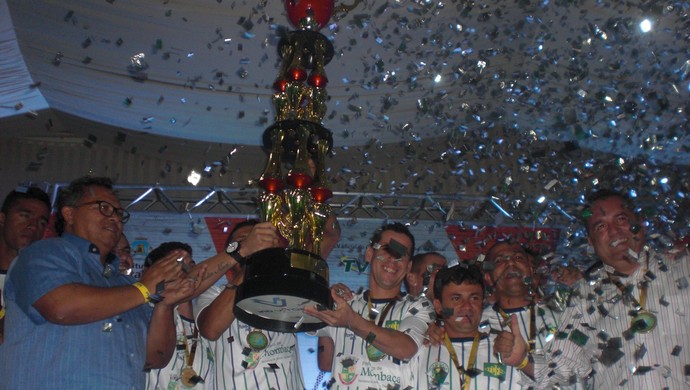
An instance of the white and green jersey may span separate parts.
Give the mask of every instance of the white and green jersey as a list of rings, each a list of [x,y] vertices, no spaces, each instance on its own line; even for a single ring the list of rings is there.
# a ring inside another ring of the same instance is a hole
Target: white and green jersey
[[[354,389],[387,389],[396,388],[403,389],[415,380],[409,362],[401,361],[390,356],[384,356],[377,350],[370,350],[368,355],[366,340],[354,334],[350,329],[343,327],[328,327],[317,331],[317,336],[324,337],[330,337],[334,343],[334,353],[332,369],[332,381],[331,390]],[[424,337],[433,312],[433,305],[425,298],[412,297],[407,295],[399,299],[372,299],[372,312],[377,313],[374,322],[386,328],[400,331],[410,336],[415,342],[420,350],[423,346]],[[368,298],[368,292],[356,295],[349,303],[353,310],[363,317],[369,319]],[[380,360],[376,360],[376,353],[379,353]],[[390,308],[385,310],[390,303]],[[369,356],[374,356],[373,360]]]
[[[258,330],[235,319],[231,325],[217,341],[209,341],[215,360],[210,368],[211,373],[205,380],[207,389],[242,389],[265,390],[273,389],[280,390],[304,390],[304,386],[297,343],[297,334]],[[201,294],[195,303],[195,317],[198,318],[200,312],[211,304],[216,297],[221,293],[223,289],[213,286]],[[248,342],[247,337],[253,331],[260,331],[265,337],[267,341],[266,347],[260,350],[251,347]]]
[[[437,346],[430,346],[423,348],[411,364],[415,373],[416,381],[409,390],[454,390],[462,388],[462,384],[466,377],[460,375],[445,344],[441,343]],[[476,358],[472,368],[469,380],[469,389],[476,390],[494,390],[511,389],[511,382],[506,378],[507,370],[505,365],[499,363],[493,354],[494,335],[483,334],[477,340],[477,347]],[[463,338],[449,338],[457,355],[459,363],[465,369],[469,368],[471,352],[475,337],[467,337]]]
[[[159,369],[153,369],[147,374],[146,383],[146,390],[174,390],[189,389],[190,387],[183,385],[181,378],[183,369],[187,367],[186,361],[187,355],[192,353],[192,347],[195,352],[192,367],[196,373],[203,377],[203,366],[208,365],[207,355],[203,351],[205,348],[201,339],[198,335],[195,324],[191,319],[187,319],[180,316],[176,307],[174,319],[176,328],[177,344],[176,349],[170,361],[166,367]],[[204,383],[198,383],[191,389],[198,390],[202,390],[206,388]]]
[[[508,318],[514,314],[517,318],[521,334],[525,341],[529,341],[530,337],[531,320],[530,305],[513,309],[499,309],[498,303],[484,309],[480,331],[488,333],[490,329],[501,331],[510,331],[510,326],[508,321],[504,317],[504,313]],[[554,311],[545,305],[539,304],[535,304],[535,344],[532,356],[538,364],[543,365],[545,360],[545,352],[552,341],[560,324],[561,313]],[[507,366],[506,381],[513,389],[528,388],[534,385],[532,381],[518,370],[511,366]],[[488,327],[484,325],[488,323]]]

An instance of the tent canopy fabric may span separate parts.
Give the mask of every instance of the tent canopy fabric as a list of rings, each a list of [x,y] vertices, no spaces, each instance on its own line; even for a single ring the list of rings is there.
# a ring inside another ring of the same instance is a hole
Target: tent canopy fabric
[[[497,138],[515,136],[577,142],[579,146],[630,157],[644,154],[658,162],[688,163],[688,101],[690,78],[688,7],[679,2],[646,3],[545,1],[541,2],[388,2],[375,0],[354,2],[347,12],[337,12],[322,32],[333,42],[337,54],[327,67],[329,111],[323,125],[332,130],[338,147],[416,141],[420,139],[444,137],[457,133],[477,139],[484,131]],[[1,117],[49,108],[118,128],[199,141],[260,145],[262,132],[273,120],[271,97],[279,63],[277,43],[290,27],[282,2],[272,1],[134,1],[46,0],[36,1],[2,0],[2,54]],[[638,25],[647,17],[653,29],[644,34]]]

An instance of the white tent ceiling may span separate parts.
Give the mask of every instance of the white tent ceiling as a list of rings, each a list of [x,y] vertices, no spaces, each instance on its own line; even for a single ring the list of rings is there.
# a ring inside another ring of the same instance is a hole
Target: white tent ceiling
[[[630,2],[608,1],[368,1],[357,3],[348,13],[337,13],[323,32],[335,44],[336,56],[326,69],[329,77],[329,114],[323,123],[335,133],[336,145],[365,145],[373,140],[388,143],[474,130],[526,132],[553,140],[575,140],[585,147],[626,155],[647,154],[661,161],[688,163],[688,100],[690,77],[690,25],[688,2],[668,1]],[[117,127],[194,140],[259,145],[261,132],[273,119],[271,96],[279,62],[276,47],[280,34],[290,27],[280,1],[157,1],[95,0],[7,1],[21,54],[12,51],[3,61],[24,59],[32,80],[3,71],[3,116],[17,113],[11,108],[22,101],[23,111],[50,108]],[[648,17],[653,31],[641,33],[639,23]],[[131,57],[143,55],[145,65],[133,67]],[[36,99],[22,99],[27,90],[34,90]]]
[[[416,188],[417,192],[465,190],[481,194],[495,193],[497,182],[505,187],[514,179],[504,172],[523,173],[534,188],[543,188],[555,178],[561,183],[559,197],[576,198],[581,188],[596,185],[604,167],[618,167],[608,177],[624,176],[615,185],[636,187],[654,197],[669,196],[674,209],[687,198],[690,151],[690,4],[686,1],[603,1],[571,0],[413,1],[353,0],[343,3],[322,33],[332,40],[336,55],[327,67],[329,100],[324,126],[332,130],[340,161],[333,172],[343,176],[343,187],[352,186],[352,175],[368,170],[399,172],[379,191],[401,190],[400,184],[433,175],[435,183]],[[175,0],[0,0],[0,125],[3,137],[23,137],[46,141],[69,138],[130,148],[138,136],[140,153],[161,154],[162,145],[178,138],[176,158],[188,160],[211,144],[258,146],[263,132],[273,121],[272,88],[278,69],[277,43],[290,26],[281,1]],[[643,34],[639,25],[645,18],[651,22],[651,31]],[[265,157],[253,152],[257,174]]]

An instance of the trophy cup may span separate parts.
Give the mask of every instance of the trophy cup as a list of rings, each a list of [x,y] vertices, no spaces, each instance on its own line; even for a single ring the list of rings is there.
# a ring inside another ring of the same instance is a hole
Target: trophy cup
[[[299,30],[289,32],[279,43],[278,51],[282,62],[274,88],[273,102],[275,110],[275,121],[263,134],[263,146],[269,151],[268,160],[259,182],[263,191],[259,197],[260,220],[272,222],[288,242],[288,248],[271,248],[260,251],[247,258],[244,282],[237,290],[234,313],[239,320],[251,326],[272,331],[291,332],[312,331],[326,326],[320,320],[304,314],[303,307],[318,305],[331,307],[328,263],[319,255],[326,221],[332,210],[327,202],[332,196],[326,173],[326,157],[333,145],[332,133],[320,124],[326,112],[326,86],[328,82],[324,68],[334,55],[333,47],[329,40],[317,31],[326,24],[333,11],[333,0],[286,0],[286,8],[291,21]],[[282,174],[283,161],[291,167],[284,179]]]

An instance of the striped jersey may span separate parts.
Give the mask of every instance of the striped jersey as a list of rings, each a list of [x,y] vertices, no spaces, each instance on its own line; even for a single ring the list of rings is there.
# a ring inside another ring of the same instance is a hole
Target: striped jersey
[[[490,307],[484,309],[482,319],[480,326],[480,331],[485,332],[489,332],[486,323],[491,330],[506,331],[510,331],[510,324],[506,321],[501,313],[502,311],[508,318],[514,314],[517,318],[520,329],[521,335],[525,341],[529,341],[530,337],[531,320],[530,305],[518,308],[510,309],[499,309],[498,302]],[[535,328],[536,332],[535,337],[535,348],[532,354],[536,362],[544,361],[545,351],[548,345],[553,339],[560,324],[560,318],[561,314],[544,305],[538,303],[535,307]],[[505,377],[505,381],[509,388],[518,389],[522,387],[526,389],[534,384],[530,379],[512,366],[506,366],[507,371]]]
[[[206,388],[212,389],[299,390],[305,389],[303,381],[296,334],[267,331],[256,329],[236,319],[217,341],[209,341],[215,359],[209,370],[213,372],[206,379]],[[221,293],[223,289],[213,286],[201,294],[195,303],[195,317],[198,318],[200,312],[211,304],[216,297]],[[247,337],[253,331],[259,331],[265,335],[268,341],[267,346],[261,350],[255,350],[248,344]]]
[[[331,390],[350,389],[387,389],[396,388],[403,389],[415,380],[409,362],[404,362],[387,355],[378,360],[368,358],[382,352],[375,349],[373,354],[371,348],[368,356],[366,340],[354,334],[350,329],[343,327],[328,327],[317,331],[317,336],[324,337],[330,337],[334,343],[334,355],[332,369],[332,383]],[[421,350],[428,325],[431,321],[433,307],[427,299],[406,295],[399,299],[372,299],[372,313],[376,314],[374,322],[378,324],[385,313],[385,317],[381,322],[381,327],[400,331],[410,336]],[[364,318],[369,318],[368,291],[357,295],[349,302],[353,310]],[[385,310],[390,303],[390,308]]]
[[[441,345],[424,347],[411,363],[415,374],[416,381],[411,390],[457,390],[462,388],[462,383],[467,377],[460,375],[445,344],[441,343]],[[507,373],[506,365],[498,363],[493,353],[494,335],[483,334],[478,339],[477,353],[473,366],[476,370],[469,380],[469,390],[494,390],[511,389],[511,383],[506,377]],[[458,357],[458,363],[465,369],[469,368],[471,352],[475,337],[464,337],[462,338],[449,338]]]
[[[639,255],[641,265],[631,276],[618,278],[625,293],[615,285],[609,274],[614,270],[606,266],[581,282],[578,293],[564,313],[559,331],[549,349],[554,361],[536,374],[546,387],[571,373],[584,376],[593,371],[590,383],[594,389],[684,389],[689,387],[690,367],[690,270],[690,257],[686,251],[662,254],[646,250]],[[646,303],[644,309],[653,315],[644,318],[656,318],[656,327],[647,331],[630,332],[632,319],[640,313],[633,310],[633,298],[639,301],[641,289],[646,285]],[[643,269],[648,257],[650,269],[645,273]]]
[[[204,347],[199,342],[200,338],[196,329],[195,323],[191,320],[180,316],[176,308],[174,317],[176,329],[177,342],[176,349],[170,361],[166,367],[159,369],[152,369],[148,374],[146,380],[146,390],[174,390],[189,389],[190,387],[185,386],[181,381],[182,370],[187,367],[187,353],[193,360],[192,367],[197,374],[201,376],[202,373],[200,368],[204,365],[205,354],[203,352]],[[198,383],[191,388],[197,390],[204,389],[205,383]],[[194,351],[194,356],[191,356],[192,350]]]

